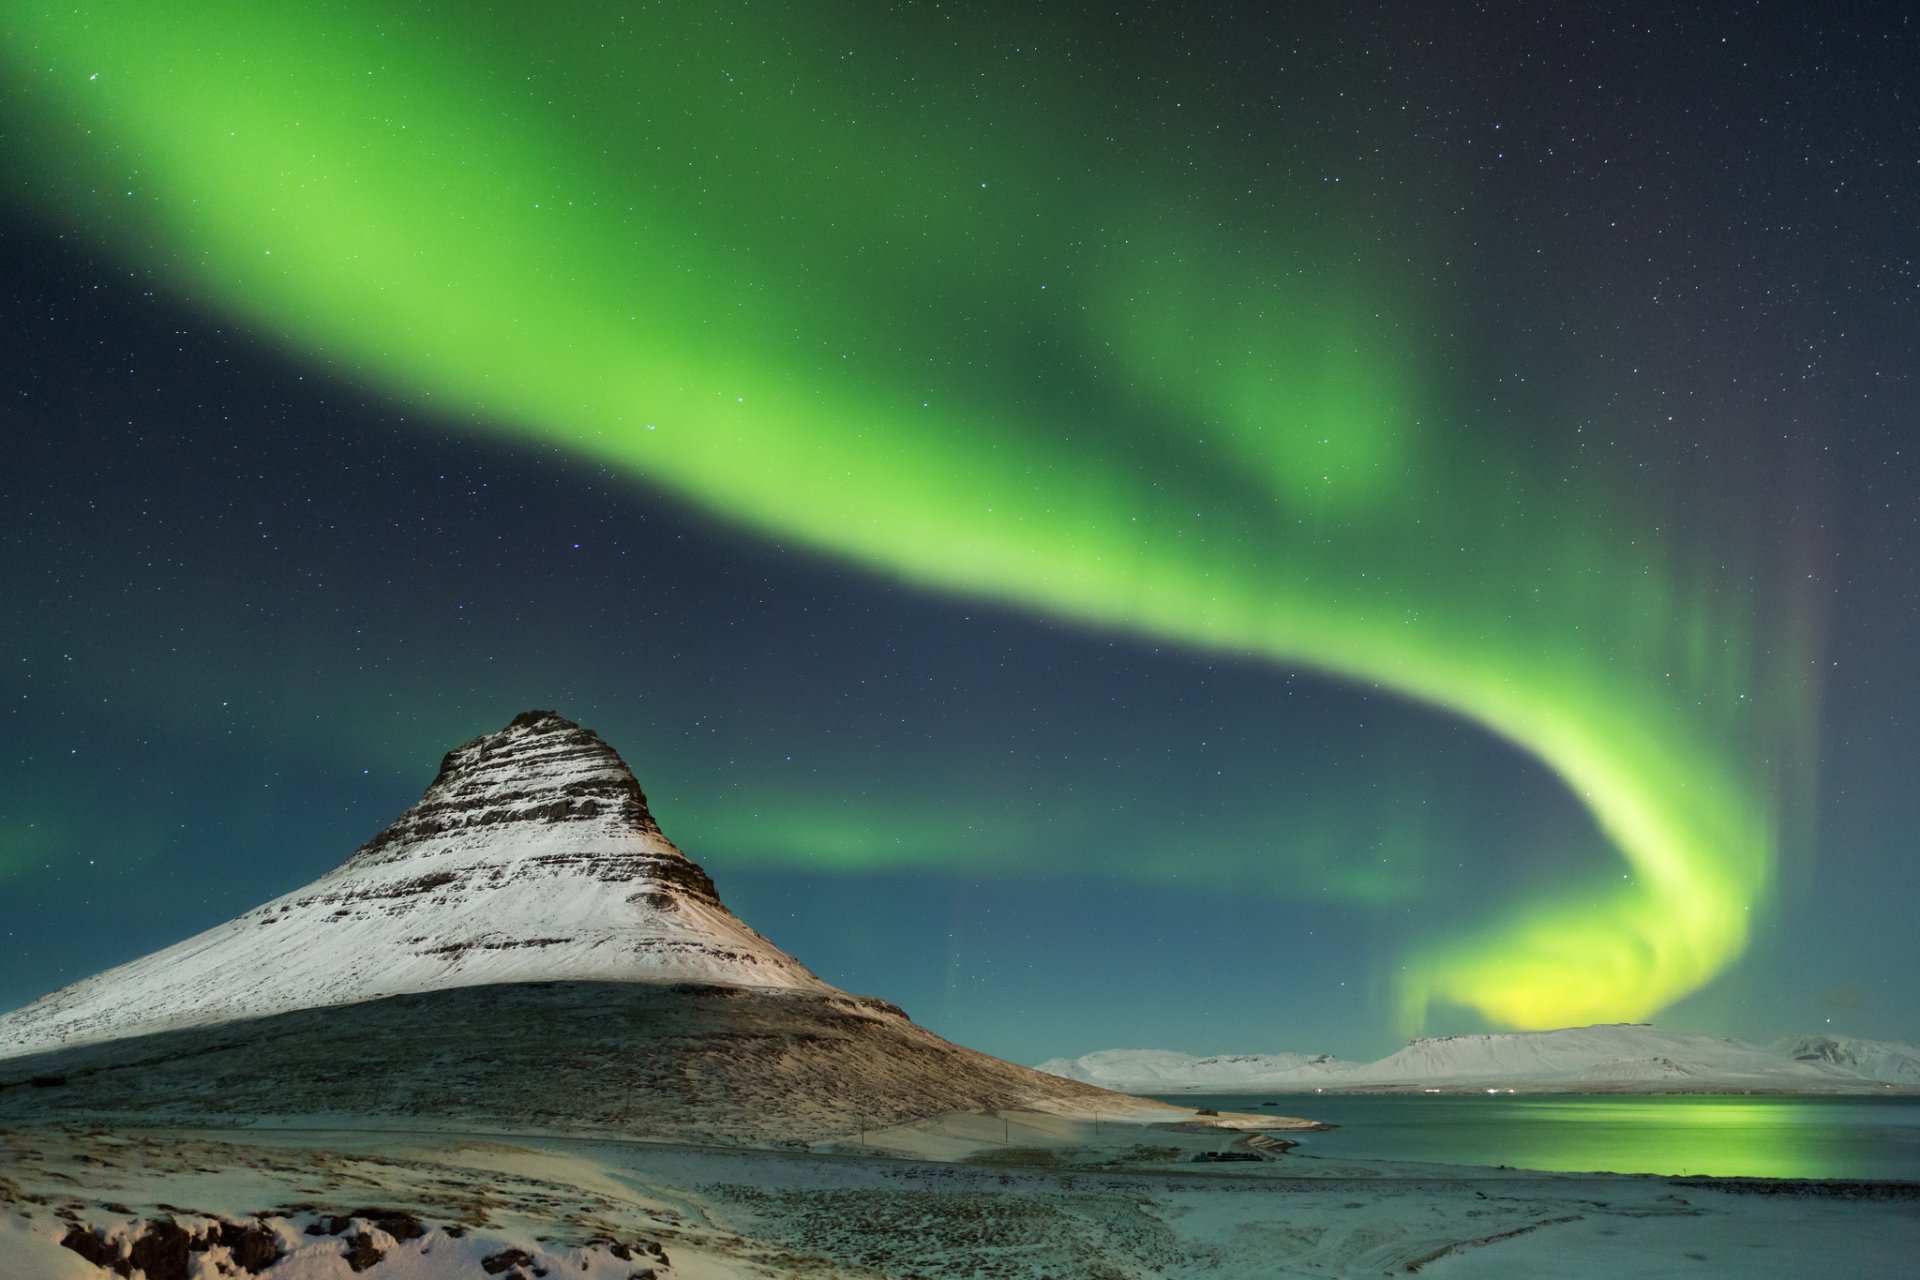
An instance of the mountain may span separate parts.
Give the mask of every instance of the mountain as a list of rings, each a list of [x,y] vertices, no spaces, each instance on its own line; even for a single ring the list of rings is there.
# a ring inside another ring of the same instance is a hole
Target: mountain
[[[422,799],[320,880],[180,944],[85,980],[0,1019],[0,1125],[61,1120],[247,1124],[348,1117],[358,1126],[597,1130],[698,1142],[807,1144],[954,1112],[1039,1110],[1123,1116],[1143,1105],[1088,1085],[1033,1071],[944,1041],[884,1001],[829,986],[726,910],[705,873],[662,836],[628,767],[595,733],[543,710],[449,752]]]
[[[707,875],[663,836],[626,764],[598,735],[551,712],[533,711],[448,753],[422,797],[335,870],[303,887],[177,945],[72,985],[0,1019],[0,1058],[116,1037],[459,986],[530,981],[694,982],[826,992],[833,989],[726,910]]]
[[[1535,1032],[1420,1038],[1385,1059],[1363,1064],[1292,1054],[1200,1058],[1162,1050],[1112,1050],[1041,1064],[1039,1070],[1117,1090],[1150,1093],[1514,1088],[1532,1091],[1718,1091],[1851,1092],[1920,1083],[1920,1052],[1910,1047],[1832,1037],[1808,1037],[1764,1048],[1736,1040],[1667,1031],[1644,1024],[1617,1024]]]
[[[1245,1092],[1282,1091],[1299,1083],[1312,1088],[1353,1069],[1357,1065],[1328,1056],[1293,1053],[1224,1055],[1204,1057],[1166,1050],[1103,1050],[1072,1059],[1056,1058],[1038,1065],[1037,1070],[1107,1088],[1142,1093],[1189,1091]]]
[[[1450,1036],[1416,1039],[1394,1054],[1356,1069],[1347,1079],[1351,1085],[1400,1086],[1616,1088],[1641,1083],[1668,1087],[1684,1082],[1685,1087],[1776,1088],[1817,1090],[1864,1083],[1859,1077],[1830,1067],[1795,1062],[1744,1042],[1664,1030],[1643,1024],[1614,1024],[1539,1032]]]
[[[1873,1080],[1899,1084],[1920,1085],[1920,1048],[1898,1042],[1877,1042],[1842,1036],[1802,1036],[1771,1045],[1773,1052],[1800,1062],[1830,1065]]]

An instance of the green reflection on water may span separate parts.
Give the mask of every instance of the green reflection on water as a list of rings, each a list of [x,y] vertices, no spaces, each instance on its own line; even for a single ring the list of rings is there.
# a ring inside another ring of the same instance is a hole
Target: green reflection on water
[[[1321,1157],[1522,1168],[1556,1172],[1600,1172],[1795,1178],[1920,1180],[1920,1099],[1909,1097],[1656,1096],[1295,1094],[1166,1098],[1182,1105],[1314,1118],[1340,1126],[1329,1133],[1305,1135],[1300,1154]]]
[[[1843,1164],[1824,1141],[1818,1103],[1733,1096],[1624,1101],[1584,1099],[1523,1100],[1512,1103],[1518,1113],[1508,1140],[1517,1154],[1503,1163],[1554,1171],[1608,1171],[1731,1176],[1825,1178],[1845,1176]]]

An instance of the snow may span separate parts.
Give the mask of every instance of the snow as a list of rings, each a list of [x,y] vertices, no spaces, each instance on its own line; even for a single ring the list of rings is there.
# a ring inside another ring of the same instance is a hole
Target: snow
[[[550,714],[545,720],[523,716],[507,729],[461,747],[420,801],[340,868],[304,887],[177,945],[73,985],[0,1019],[0,1058],[146,1032],[458,986],[568,979],[657,983],[691,982],[823,992],[836,991],[738,919],[714,898],[707,877],[658,831],[624,762],[595,735]]]
[[[1668,1031],[1645,1025],[1620,1024],[1537,1032],[1439,1037],[1416,1040],[1389,1057],[1357,1069],[1348,1077],[1351,1084],[1477,1085],[1568,1084],[1593,1080],[1619,1082],[1641,1079],[1665,1083],[1677,1075],[1739,1087],[1757,1087],[1765,1083],[1811,1089],[1860,1082],[1857,1077],[1830,1068],[1792,1062],[1744,1042]]]
[[[0,1217],[0,1280],[102,1280],[104,1273],[57,1243],[65,1224],[45,1219],[31,1211],[13,1211]]]
[[[1872,1041],[1843,1036],[1817,1035],[1787,1039],[1770,1046],[1771,1052],[1797,1061],[1828,1064],[1873,1080],[1901,1084],[1920,1084],[1920,1049],[1905,1043]]]
[[[1032,1145],[1000,1145],[1001,1157],[972,1163],[562,1139],[491,1139],[477,1135],[36,1130],[0,1134],[0,1280],[105,1280],[58,1244],[69,1215],[104,1233],[129,1237],[151,1221],[265,1223],[295,1252],[261,1274],[269,1280],[346,1280],[345,1239],[364,1230],[383,1255],[362,1280],[483,1275],[481,1261],[517,1249],[551,1275],[620,1280],[652,1268],[661,1280],[765,1280],[888,1275],[1107,1276],[1114,1280],[1409,1275],[1456,1277],[1854,1276],[1906,1274],[1920,1244],[1910,1189],[1541,1174],[1289,1157],[1255,1166],[1194,1166],[1185,1154],[1213,1141],[1201,1133],[1108,1123],[1094,1145],[1072,1146],[1085,1132],[1063,1133],[1050,1165],[1036,1167]],[[378,1213],[413,1214],[422,1234],[402,1241],[380,1228]],[[307,1232],[333,1214],[351,1219],[337,1235]]]
[[[1909,1046],[1833,1037],[1804,1037],[1764,1047],[1738,1040],[1669,1031],[1642,1024],[1616,1024],[1546,1031],[1421,1038],[1376,1063],[1355,1064],[1320,1055],[1278,1054],[1203,1058],[1164,1050],[1110,1050],[1040,1064],[1041,1071],[1115,1090],[1151,1093],[1202,1092],[1288,1092],[1319,1089],[1502,1088],[1563,1091],[1657,1089],[1712,1091],[1853,1092],[1920,1083],[1920,1052]]]
[[[222,1223],[263,1228],[275,1238],[281,1257],[263,1272],[273,1280],[421,1280],[499,1274],[508,1268],[485,1263],[518,1252],[522,1277],[531,1271],[601,1280],[627,1280],[658,1259],[658,1234],[680,1217],[666,1203],[622,1191],[579,1162],[538,1151],[459,1141],[435,1155],[342,1133],[349,1150],[318,1150],[304,1136],[284,1135],[267,1144],[200,1135],[65,1135],[46,1133],[0,1135],[0,1153],[23,1173],[24,1188],[0,1181],[0,1280],[101,1280],[106,1274],[59,1244],[76,1220],[124,1257],[154,1222],[168,1222],[204,1238]],[[188,1255],[194,1280],[240,1274],[226,1245],[215,1242]],[[364,1271],[351,1266],[348,1251],[358,1236],[379,1257]],[[412,1208],[354,1208],[399,1200]],[[700,1276],[697,1259],[694,1266],[664,1274]],[[733,1268],[708,1273],[733,1277]]]
[[[1915,1235],[1915,1218],[1910,1200],[1850,1204],[1841,1209],[1811,1197],[1748,1197],[1688,1189],[1684,1205],[1660,1206],[1626,1226],[1613,1214],[1570,1203],[1571,1220],[1476,1247],[1460,1247],[1421,1269],[1426,1280],[1536,1280],[1543,1276],[1613,1280],[1725,1280],[1800,1280],[1821,1276],[1890,1276],[1909,1272],[1913,1260],[1895,1257],[1892,1242]]]

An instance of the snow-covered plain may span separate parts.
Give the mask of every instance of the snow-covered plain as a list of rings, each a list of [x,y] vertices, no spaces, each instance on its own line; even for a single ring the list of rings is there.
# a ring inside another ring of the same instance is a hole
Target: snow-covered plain
[[[1257,1093],[1302,1091],[1508,1088],[1531,1091],[1594,1092],[1642,1091],[1848,1093],[1920,1085],[1920,1051],[1908,1045],[1832,1037],[1803,1037],[1765,1046],[1635,1024],[1618,1024],[1535,1032],[1418,1038],[1391,1056],[1369,1063],[1352,1063],[1325,1055],[1283,1054],[1201,1057],[1165,1050],[1105,1050],[1072,1059],[1056,1058],[1038,1065],[1041,1071],[1115,1090],[1146,1093]]]

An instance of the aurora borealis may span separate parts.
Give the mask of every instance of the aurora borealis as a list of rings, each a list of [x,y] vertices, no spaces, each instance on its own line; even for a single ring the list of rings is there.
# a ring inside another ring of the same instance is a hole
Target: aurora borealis
[[[96,603],[130,624],[91,639],[99,698],[198,739],[237,664],[275,691],[242,732],[296,758],[408,769],[527,705],[558,703],[626,749],[657,799],[662,783],[617,728],[703,701],[621,661],[661,626],[661,596],[610,573],[590,606],[554,555],[626,544],[676,587],[677,681],[806,736],[839,715],[801,686],[888,666],[954,682],[940,700],[911,691],[805,787],[765,764],[694,788],[682,842],[728,886],[729,855],[799,900],[856,886],[885,915],[939,896],[938,875],[1044,876],[1067,892],[1151,894],[1170,880],[1259,895],[1299,933],[1309,905],[1352,911],[1370,1034],[1388,1027],[1541,1026],[1650,1017],[1726,975],[1822,873],[1816,830],[1836,572],[1826,514],[1864,480],[1827,473],[1874,452],[1914,395],[1897,357],[1914,338],[1910,297],[1874,271],[1898,238],[1885,213],[1915,177],[1880,166],[1846,123],[1894,63],[1870,53],[1815,107],[1774,102],[1801,55],[1759,20],[1652,41],[1593,16],[1585,42],[1484,15],[1466,30],[1431,16],[1165,15],[754,5],[549,13],[518,5],[275,7],[27,6],[4,19],[8,159],[20,237],[113,264],[287,378],[328,381],[359,420],[313,407],[218,426],[184,383],[119,449],[182,442],[150,482],[177,496],[213,482],[192,442],[260,450],[337,511],[371,483],[396,508],[476,533],[365,461],[369,429],[484,472],[606,493],[604,525],[582,540],[501,512],[484,556],[395,521],[385,537],[349,531],[318,555],[345,608],[322,610],[248,550],[231,574],[169,578],[167,603]],[[1094,666],[1107,652],[1229,675],[1234,705],[1213,704],[1240,778],[1150,842],[1127,836],[1145,756],[1112,769],[1041,752],[1021,769],[980,754],[1024,714],[1081,725],[1106,745],[1132,737]],[[900,643],[865,655],[841,619],[747,623],[766,643],[715,643],[741,619],[725,574],[768,574],[766,596],[908,612]],[[6,801],[13,883],[73,874],[82,838],[48,835],[44,782]],[[950,632],[983,609],[1036,668],[1001,715],[953,709],[1010,690]],[[513,597],[467,637],[407,603],[439,595],[442,558]],[[1828,189],[1789,161],[1829,143],[1860,210],[1794,218],[1775,208]],[[75,584],[38,581],[19,555],[35,634],[74,628]],[[1811,288],[1793,231],[1850,246]],[[669,780],[759,749],[753,741],[696,747]],[[217,561],[232,527],[179,538],[180,564]],[[38,420],[47,477],[74,474],[57,421]],[[1032,977],[1013,988],[1035,1017],[1065,994]],[[1357,749],[1351,724],[1381,715],[1395,745]],[[95,391],[96,430],[134,424]],[[49,526],[23,516],[14,547],[40,546]],[[201,625],[241,607],[259,632]],[[1283,750],[1287,777],[1256,777]]]

